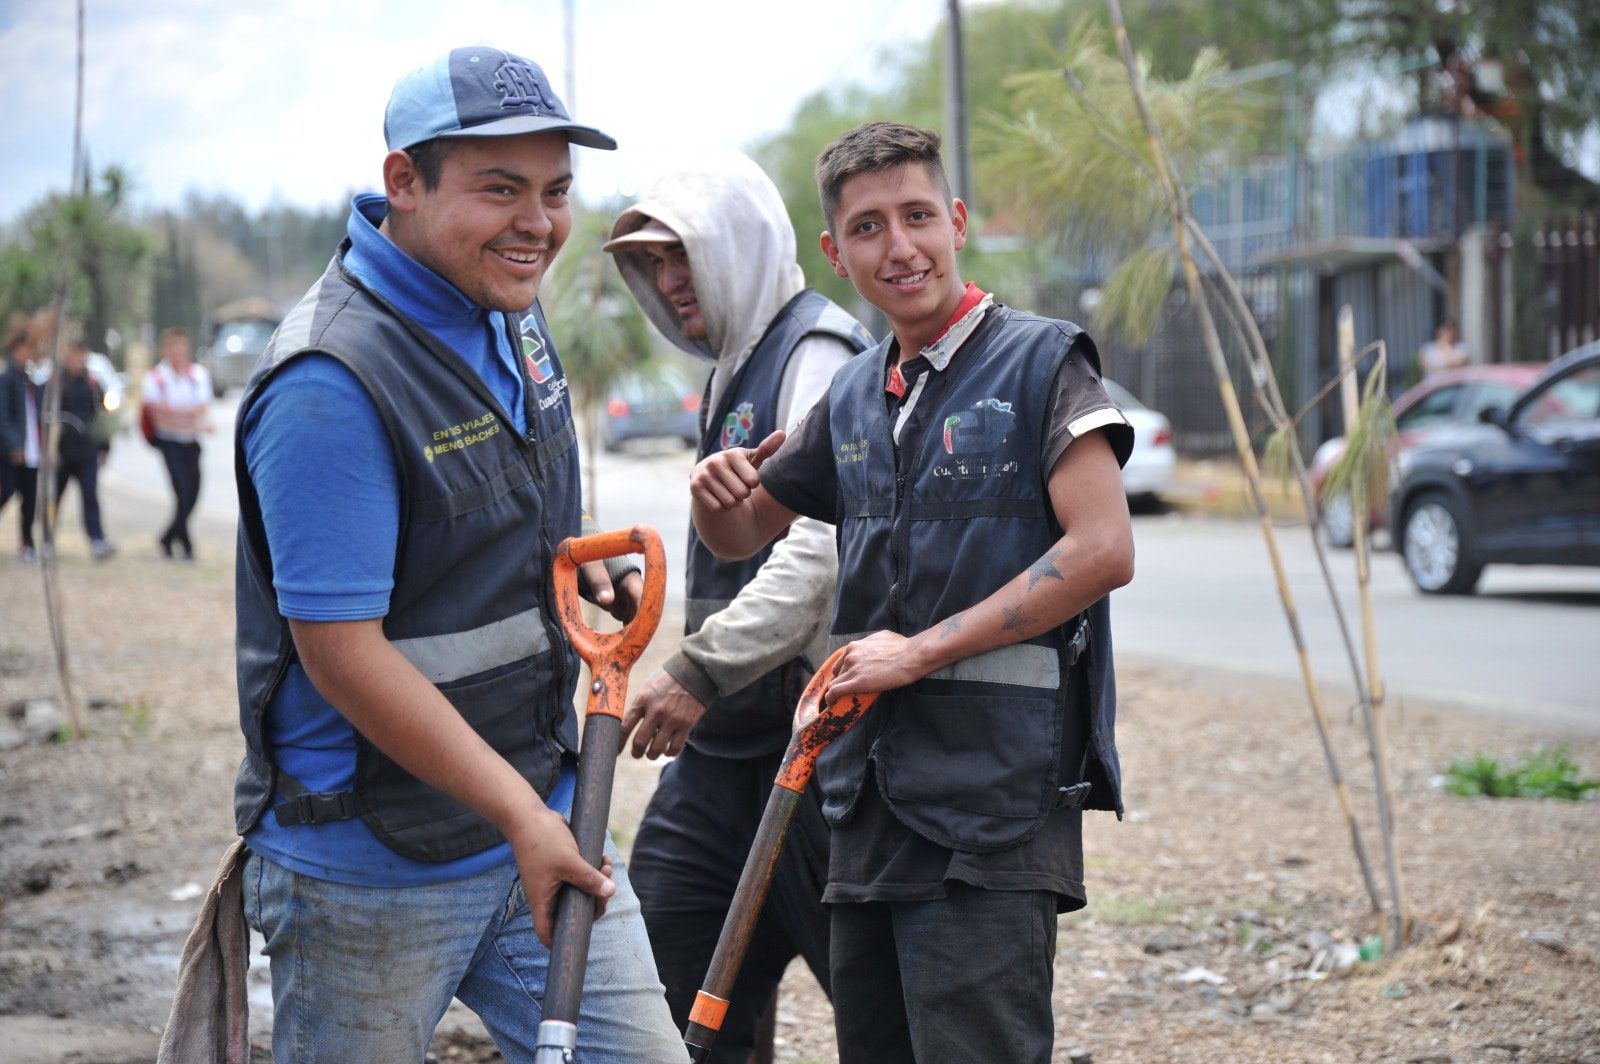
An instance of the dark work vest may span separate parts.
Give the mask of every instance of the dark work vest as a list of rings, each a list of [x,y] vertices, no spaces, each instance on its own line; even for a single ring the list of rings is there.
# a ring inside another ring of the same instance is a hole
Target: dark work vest
[[[1049,504],[1042,453],[1054,380],[1079,328],[996,305],[953,357],[939,407],[916,405],[902,429],[897,461],[883,383],[892,341],[888,339],[841,370],[831,387],[830,422],[838,487],[839,580],[833,627],[835,646],[878,629],[914,635],[987,598],[1045,554],[1062,533]],[[1113,735],[1115,702],[1108,603],[1104,599],[1063,625],[1028,640],[965,659],[881,698],[865,720],[822,753],[817,772],[827,817],[836,825],[849,819],[871,763],[881,795],[901,823],[938,844],[968,852],[998,851],[1027,839],[1053,809],[1077,805],[1121,811],[1120,770]],[[1069,721],[1069,669],[1088,669],[1089,721]],[[1087,751],[1069,756],[1070,736],[1087,732]]]
[[[784,306],[721,395],[716,411],[709,411],[701,427],[700,459],[731,447],[754,447],[779,427],[776,412],[785,371],[795,350],[808,335],[820,334],[837,338],[857,353],[872,345],[871,337],[848,313],[814,290],[805,289]],[[702,752],[725,757],[749,757],[783,749],[788,743],[795,704],[808,676],[793,661],[775,669],[740,690],[715,698],[690,735],[689,742]],[[697,633],[711,615],[726,607],[754,577],[771,553],[771,545],[742,562],[720,562],[703,544],[690,523],[686,585],[686,635]]]
[[[577,664],[553,608],[549,575],[554,546],[581,529],[579,468],[566,379],[537,306],[520,320],[520,331],[528,432],[519,436],[509,415],[461,358],[344,270],[342,251],[278,329],[240,403],[235,451],[241,514],[237,569],[237,666],[241,724],[247,749],[234,789],[236,828],[243,835],[267,811],[276,790],[291,798],[272,811],[284,824],[359,817],[386,846],[409,859],[445,862],[500,843],[502,835],[479,814],[413,777],[358,733],[354,790],[316,795],[278,771],[264,738],[263,715],[296,654],[288,625],[277,609],[262,513],[244,460],[243,425],[262,388],[292,359],[314,351],[334,357],[351,370],[375,403],[399,469],[401,511],[393,590],[383,633],[444,695],[469,724],[544,797],[556,782],[561,752],[578,749],[573,701]],[[337,460],[337,456],[307,456],[308,461]]]

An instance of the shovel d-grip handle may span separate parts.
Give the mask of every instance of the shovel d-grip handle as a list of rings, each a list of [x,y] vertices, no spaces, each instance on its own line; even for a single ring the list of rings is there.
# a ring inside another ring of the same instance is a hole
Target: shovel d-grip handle
[[[664,600],[666,578],[665,555],[659,534],[647,525],[564,539],[556,549],[553,574],[557,610],[562,624],[579,656],[590,666],[592,679],[586,715],[600,714],[620,719],[623,714],[628,672],[650,641],[660,621]],[[645,560],[643,593],[635,617],[619,631],[603,634],[595,631],[583,619],[577,576],[577,566],[631,553],[643,554]]]
[[[694,1063],[707,1061],[728,1009],[731,991],[768,893],[789,828],[823,749],[858,723],[878,698],[878,693],[850,694],[824,705],[827,688],[836,675],[844,648],[838,649],[823,664],[802,693],[795,717],[797,728],[781,764],[704,981],[692,1007],[683,1038]]]
[[[638,526],[563,540],[557,548],[552,572],[558,616],[578,655],[589,665],[591,680],[570,826],[581,855],[594,867],[601,867],[629,671],[653,636],[661,618],[666,580],[665,555],[658,532],[648,526]],[[596,903],[591,895],[569,884],[559,894],[543,1010],[534,1057],[536,1064],[556,1064],[572,1060],[576,1042],[576,1026]],[[598,633],[583,618],[577,578],[577,566],[630,553],[641,553],[645,558],[643,594],[635,615],[619,632]]]

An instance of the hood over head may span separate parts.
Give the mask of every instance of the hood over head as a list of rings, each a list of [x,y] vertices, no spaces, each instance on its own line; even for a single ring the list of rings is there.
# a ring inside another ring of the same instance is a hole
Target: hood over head
[[[640,201],[617,217],[606,249],[615,255],[618,267],[635,298],[656,327],[677,346],[697,357],[717,363],[722,374],[736,370],[782,307],[804,288],[804,276],[795,260],[796,240],[786,207],[775,185],[753,161],[738,152],[723,150],[705,154],[695,164],[662,177]],[[668,227],[684,245],[693,275],[694,290],[707,331],[706,341],[691,341],[684,335],[676,311],[656,288],[654,269],[645,249],[649,234],[639,232],[655,222]],[[638,233],[634,240],[618,240]]]

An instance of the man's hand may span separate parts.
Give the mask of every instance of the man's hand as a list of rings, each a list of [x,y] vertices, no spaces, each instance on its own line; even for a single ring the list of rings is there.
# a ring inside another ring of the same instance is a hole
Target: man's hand
[[[826,701],[830,704],[840,696],[859,693],[880,693],[906,686],[924,677],[933,668],[932,663],[924,659],[919,641],[890,631],[879,631],[848,644],[839,660],[834,678],[827,688]]]
[[[569,827],[560,815],[544,807],[518,822],[517,829],[510,837],[524,892],[528,901],[536,935],[547,948],[552,944],[556,899],[563,883],[570,883],[595,897],[595,919],[599,920],[616,888],[612,880],[612,859],[604,857],[601,870],[590,866],[582,857]]]
[[[633,618],[642,599],[643,581],[641,573],[634,571],[625,576],[620,587],[621,595],[616,593],[603,561],[596,561],[581,564],[580,569],[594,602],[606,610],[619,621],[625,624]]]
[[[682,751],[691,730],[703,715],[707,708],[665,671],[657,669],[623,716],[618,755],[628,744],[628,736],[633,732],[632,753],[633,758],[647,757],[653,761],[662,755],[675,756]]]
[[[703,459],[690,474],[691,498],[713,512],[734,508],[749,497],[760,481],[757,470],[784,442],[785,434],[782,430],[771,433],[755,448],[729,448]]]

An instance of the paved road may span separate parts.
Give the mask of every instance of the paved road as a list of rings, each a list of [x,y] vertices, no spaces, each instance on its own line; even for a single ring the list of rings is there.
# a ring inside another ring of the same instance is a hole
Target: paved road
[[[1452,701],[1495,714],[1600,730],[1600,569],[1490,566],[1475,597],[1422,596],[1411,587],[1398,556],[1386,550],[1373,556],[1373,598],[1379,636],[1380,665],[1394,697]],[[1257,523],[1169,515],[1136,519],[1137,580],[1113,598],[1118,653],[1125,658],[1191,663],[1299,680],[1298,668]],[[1353,690],[1348,662],[1338,642],[1335,623],[1304,527],[1279,528],[1279,540],[1317,675],[1332,689]],[[1359,625],[1351,554],[1347,551],[1331,554],[1352,627]]]
[[[1394,698],[1424,698],[1458,703],[1490,713],[1600,731],[1600,569],[1498,566],[1487,569],[1479,594],[1470,598],[1421,596],[1412,589],[1395,554],[1382,551],[1374,559],[1374,598],[1379,627],[1381,664]],[[1169,514],[1135,518],[1138,579],[1114,598],[1118,655],[1124,660],[1181,663],[1298,681],[1298,669],[1256,523]],[[669,607],[681,602],[690,452],[670,447],[600,456],[596,510],[603,525],[649,522],[662,532],[670,565]],[[1317,674],[1328,686],[1330,700],[1348,698],[1350,676],[1304,528],[1280,528],[1280,540]],[[231,464],[232,396],[214,408],[217,431],[205,448],[201,513],[212,528],[226,529],[237,518]],[[107,481],[120,490],[165,499],[165,472],[155,451],[132,438],[114,450]],[[1350,554],[1334,552],[1351,624],[1357,624]]]

